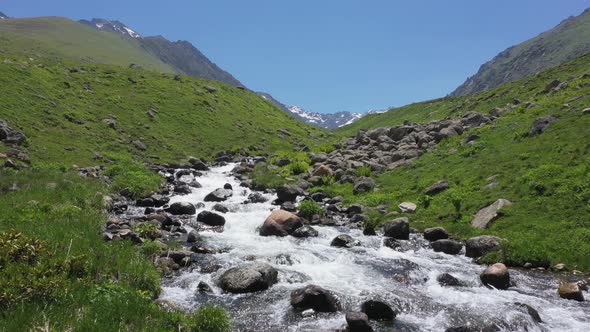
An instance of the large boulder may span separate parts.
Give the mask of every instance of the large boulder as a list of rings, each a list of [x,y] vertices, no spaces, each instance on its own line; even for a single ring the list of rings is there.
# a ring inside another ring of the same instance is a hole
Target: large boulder
[[[457,255],[461,250],[463,246],[462,243],[454,240],[448,239],[442,239],[432,242],[431,245],[432,247],[435,252],[442,252],[446,254],[453,255]]]
[[[341,307],[339,301],[333,294],[319,286],[313,285],[309,285],[303,288],[295,290],[291,293],[290,300],[291,305],[297,310],[302,311],[312,309],[317,312],[335,312],[339,311]]]
[[[441,180],[436,182],[426,189],[424,192],[427,195],[434,195],[448,189],[449,188],[449,184],[447,180]]]
[[[268,264],[264,263],[256,262],[232,268],[223,273],[220,279],[220,287],[224,290],[231,293],[248,293],[266,290],[276,283],[278,279],[278,271]]]
[[[208,211],[203,211],[199,213],[197,217],[197,221],[202,222],[208,225],[213,226],[223,226],[226,222],[224,217],[215,213]]]
[[[218,188],[212,192],[207,195],[204,199],[205,202],[221,202],[226,200],[232,196],[233,195],[233,191],[228,189]]]
[[[348,332],[372,332],[373,330],[369,322],[368,317],[365,313],[361,312],[347,312],[345,316],[346,321],[348,325]]]
[[[434,227],[436,228],[431,228],[425,229],[425,230],[423,235],[426,240],[431,241],[435,241],[443,239],[447,239],[449,238],[449,234],[448,233],[444,228],[440,227]]]
[[[194,205],[188,202],[176,202],[170,205],[170,206],[167,210],[170,214],[175,215],[192,215],[196,213],[196,209]]]
[[[349,235],[345,234],[342,234],[337,236],[332,240],[330,245],[334,247],[345,248],[352,248],[352,247],[360,245],[359,241],[356,240]]]
[[[361,311],[365,313],[370,319],[375,320],[386,320],[391,321],[395,319],[398,313],[398,312],[393,310],[389,305],[383,302],[374,300],[369,300],[361,304]]]
[[[283,210],[274,210],[267,218],[262,226],[259,231],[260,236],[285,236],[293,234],[297,229],[303,226],[301,218],[294,214]]]
[[[474,237],[466,241],[465,245],[466,249],[465,255],[468,257],[475,258],[480,257],[492,252],[500,250],[500,246],[503,239],[495,236],[485,235]]]
[[[509,274],[508,269],[504,264],[500,263],[496,263],[486,268],[480,275],[480,279],[485,286],[492,287],[498,289],[505,289],[509,288],[510,284],[510,278]]]
[[[398,218],[388,222],[384,226],[384,235],[391,238],[404,240],[408,240],[410,231],[409,222],[408,218],[402,217],[404,218]]]
[[[298,196],[302,196],[305,194],[303,190],[299,187],[295,185],[284,185],[277,188],[277,196],[279,201],[282,202],[294,202]]]
[[[499,199],[492,204],[478,211],[477,213],[471,222],[471,225],[476,228],[483,229],[487,228],[491,223],[501,217],[503,215],[498,211],[506,206],[512,205],[512,202],[505,199]]]
[[[584,297],[582,291],[577,283],[561,283],[558,289],[558,293],[561,298],[569,300],[582,301],[584,301]]]
[[[375,181],[372,179],[368,177],[361,177],[354,182],[353,190],[353,194],[358,195],[356,194],[364,193],[372,191],[375,187]]]

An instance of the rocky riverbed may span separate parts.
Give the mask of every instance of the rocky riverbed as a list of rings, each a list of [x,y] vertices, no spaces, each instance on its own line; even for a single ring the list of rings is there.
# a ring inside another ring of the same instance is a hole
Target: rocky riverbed
[[[553,274],[544,270],[505,269],[502,265],[486,269],[465,255],[466,250],[476,257],[484,242],[494,239],[484,239],[466,244],[450,239],[444,230],[434,229],[420,235],[410,230],[411,220],[399,218],[373,233],[357,226],[362,207],[343,208],[330,197],[313,197],[334,213],[309,221],[285,211],[277,212],[281,203],[285,209],[296,208],[297,202],[307,196],[302,189],[284,188],[277,193],[252,191],[232,175],[236,164],[224,164],[208,169],[206,165],[193,160],[193,169],[161,169],[170,182],[164,193],[134,203],[115,202],[113,209],[116,213],[105,231],[105,239],[130,238],[139,244],[150,237],[167,249],[154,261],[166,275],[159,303],[182,310],[192,310],[206,304],[222,305],[231,313],[236,331],[315,331],[348,329],[356,331],[590,331],[590,302],[561,298],[557,291],[561,279],[575,282],[569,285],[588,299],[582,276]]]

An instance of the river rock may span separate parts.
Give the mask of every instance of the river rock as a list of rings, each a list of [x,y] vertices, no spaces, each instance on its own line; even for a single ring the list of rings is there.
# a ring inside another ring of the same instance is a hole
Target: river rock
[[[500,246],[503,239],[495,236],[485,235],[474,237],[466,241],[465,245],[466,249],[465,255],[468,257],[475,258],[480,257],[492,252],[500,250]]]
[[[303,226],[301,218],[294,214],[283,210],[275,210],[269,215],[260,229],[258,233],[262,236],[286,236],[294,233],[294,231]]]
[[[226,200],[233,195],[233,191],[231,190],[219,188],[212,192],[207,195],[204,199],[205,202],[221,202]]]
[[[317,312],[336,312],[340,310],[340,304],[337,298],[332,293],[319,286],[313,285],[309,285],[303,288],[295,290],[291,293],[290,300],[291,305],[297,310],[302,311],[309,309],[312,309]]]
[[[442,239],[432,242],[431,245],[432,247],[435,252],[442,252],[446,254],[453,255],[457,255],[461,250],[463,246],[460,242],[454,240],[448,239]]]
[[[295,185],[284,185],[277,188],[277,196],[279,201],[282,202],[294,202],[298,196],[302,196],[305,194],[303,190],[299,187]]]
[[[252,193],[248,196],[247,203],[263,203],[267,201],[268,199],[264,197],[261,193],[257,192],[253,192],[255,193]]]
[[[584,297],[582,291],[577,283],[571,283],[567,282],[569,283],[561,283],[558,289],[558,293],[561,298],[569,300],[582,301],[584,301]]]
[[[161,207],[169,203],[170,199],[169,197],[157,194],[155,194],[151,196],[152,201],[153,200],[155,208],[156,207]]]
[[[471,225],[476,228],[483,229],[487,228],[491,224],[489,223],[493,222],[503,215],[498,211],[503,207],[512,205],[512,202],[505,199],[500,199],[495,202],[489,206],[478,211],[474,218],[471,222]]]
[[[373,330],[369,322],[368,317],[365,313],[361,312],[347,312],[345,316],[346,321],[348,325],[348,331],[353,332],[372,332]]]
[[[196,209],[194,205],[188,202],[176,202],[172,204],[171,204],[167,211],[171,214],[174,215],[192,215],[196,213]]]
[[[293,232],[292,236],[294,237],[301,238],[316,237],[320,234],[317,230],[312,227],[308,225],[304,225],[304,226],[298,228]]]
[[[444,273],[437,276],[437,282],[442,286],[460,286],[462,285],[460,281],[455,277],[448,273]]]
[[[439,193],[449,188],[449,184],[447,180],[441,180],[436,182],[429,187],[423,192],[427,195],[434,195]]]
[[[393,310],[389,305],[383,302],[374,300],[369,300],[361,303],[361,311],[367,314],[368,318],[374,320],[383,320],[392,321],[397,317],[398,312]]]
[[[434,227],[436,228],[431,228],[425,229],[425,230],[423,235],[426,240],[431,241],[435,241],[444,239],[448,239],[449,235],[447,231],[444,228],[440,227]]]
[[[361,177],[354,182],[353,190],[353,194],[358,195],[356,194],[365,193],[371,191],[375,188],[375,181],[372,179],[368,177]]]
[[[197,286],[197,288],[198,292],[203,293],[213,293],[213,291],[211,287],[206,283],[202,281],[201,280]]]
[[[531,306],[527,304],[521,303],[516,303],[514,304],[526,310],[527,312],[535,322],[541,323],[543,322],[537,310],[535,309]]]
[[[229,209],[225,206],[219,203],[216,203],[212,208],[213,210],[221,213],[225,213],[229,212]]]
[[[187,238],[187,242],[189,243],[193,243],[197,242],[201,239],[199,234],[197,231],[193,230],[192,230],[188,233]]]
[[[504,264],[500,263],[496,263],[488,267],[484,270],[480,276],[481,281],[485,286],[492,287],[498,289],[507,289],[510,285],[510,278],[509,274],[508,269]]]
[[[193,157],[189,157],[188,161],[195,170],[200,171],[205,171],[209,170],[209,167],[202,161],[198,159]]]
[[[226,222],[224,217],[215,213],[208,211],[203,211],[199,213],[197,217],[197,221],[202,222],[208,225],[213,226],[223,226]]]
[[[334,247],[347,248],[351,248],[355,246],[359,246],[360,242],[354,239],[349,235],[346,234],[342,234],[337,236],[332,240],[330,245]]]
[[[384,226],[384,235],[391,238],[404,240],[408,240],[410,231],[409,226],[409,219],[404,217],[402,218],[398,218],[388,222]]]
[[[268,264],[257,262],[247,264],[232,268],[224,272],[220,279],[220,287],[224,290],[231,293],[248,293],[266,290],[276,283],[278,279],[278,271]]]

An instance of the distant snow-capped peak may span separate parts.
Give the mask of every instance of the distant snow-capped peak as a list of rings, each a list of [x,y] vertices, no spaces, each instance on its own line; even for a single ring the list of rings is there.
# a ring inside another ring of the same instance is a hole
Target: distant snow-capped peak
[[[95,18],[89,21],[87,20],[80,20],[81,23],[85,24],[94,28],[100,31],[106,31],[117,32],[124,36],[134,38],[143,38],[140,34],[135,31],[121,22],[117,21],[113,21],[97,18]]]
[[[5,19],[10,18],[8,16],[1,12],[0,13],[0,19]]]
[[[347,111],[334,113],[324,113],[310,112],[306,111],[300,107],[296,106],[288,106],[288,111],[293,115],[306,123],[326,128],[336,128],[351,124],[361,118],[366,114],[363,113],[352,113]]]

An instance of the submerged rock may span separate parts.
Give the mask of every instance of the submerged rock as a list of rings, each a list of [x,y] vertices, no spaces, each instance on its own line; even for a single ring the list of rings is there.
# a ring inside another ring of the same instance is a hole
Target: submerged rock
[[[297,310],[302,311],[309,309],[312,309],[317,312],[336,312],[340,310],[340,304],[337,298],[332,293],[319,286],[313,285],[309,285],[305,287],[294,291],[291,294],[290,304]]]
[[[369,300],[361,304],[361,311],[367,314],[368,318],[375,320],[384,320],[391,321],[395,319],[399,312],[393,310],[389,305],[383,302],[374,300]]]
[[[442,273],[444,274],[440,274],[437,278],[437,282],[442,286],[462,286],[462,283],[455,277],[448,273]]]
[[[232,268],[223,273],[220,279],[220,287],[225,291],[233,293],[247,293],[260,291],[268,289],[278,281],[278,271],[268,264],[256,262]]]
[[[345,316],[346,321],[348,325],[348,330],[351,332],[372,332],[373,330],[369,322],[368,317],[365,313],[361,312],[347,312]]]

